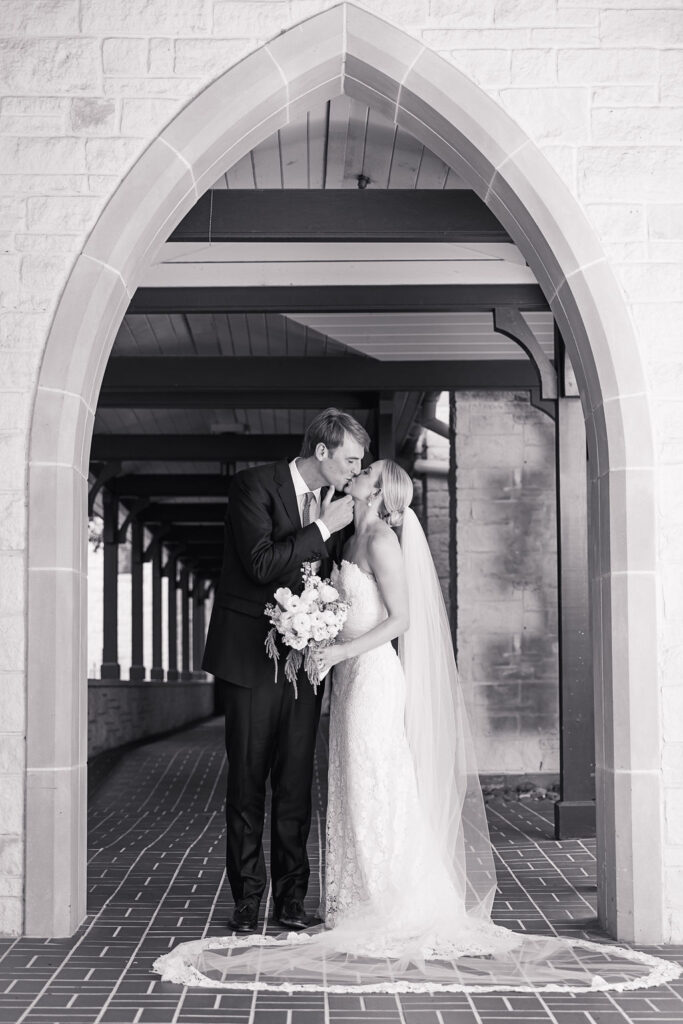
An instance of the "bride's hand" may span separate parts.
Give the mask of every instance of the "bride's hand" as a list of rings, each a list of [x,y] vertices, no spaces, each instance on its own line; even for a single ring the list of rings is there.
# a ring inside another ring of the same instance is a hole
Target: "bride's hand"
[[[331,669],[342,661],[346,659],[345,644],[339,643],[325,648],[315,653],[315,658],[318,669],[319,678],[323,679]]]

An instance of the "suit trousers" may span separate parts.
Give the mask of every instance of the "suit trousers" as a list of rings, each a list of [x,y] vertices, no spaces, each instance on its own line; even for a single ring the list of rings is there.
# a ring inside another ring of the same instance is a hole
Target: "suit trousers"
[[[271,879],[275,908],[280,909],[285,898],[305,899],[310,872],[306,847],[311,821],[313,763],[323,690],[321,685],[316,696],[306,677],[301,673],[298,685],[299,697],[295,699],[292,685],[284,680],[282,671],[278,682],[261,683],[250,688],[222,681],[225,716],[225,737],[228,766],[226,810],[227,839],[226,858],[227,874],[234,900],[260,901],[266,887],[266,869],[262,844],[267,780],[270,774],[272,796],[271,811]]]

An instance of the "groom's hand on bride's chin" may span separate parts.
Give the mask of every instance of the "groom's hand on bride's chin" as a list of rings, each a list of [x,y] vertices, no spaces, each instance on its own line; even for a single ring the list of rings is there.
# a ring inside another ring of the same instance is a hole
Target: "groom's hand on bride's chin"
[[[349,495],[345,495],[333,502],[335,488],[331,485],[323,500],[320,518],[332,534],[351,524],[353,518],[353,498]]]

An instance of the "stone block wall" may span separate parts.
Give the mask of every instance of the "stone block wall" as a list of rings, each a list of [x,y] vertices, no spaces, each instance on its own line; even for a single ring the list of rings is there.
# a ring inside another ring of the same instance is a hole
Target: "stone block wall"
[[[90,679],[88,683],[88,757],[127,743],[161,734],[211,716],[214,711],[214,683],[201,681],[181,682],[152,682],[132,683],[125,680],[118,681]]]
[[[470,708],[480,769],[488,773],[544,773],[558,771],[558,699],[557,544],[555,486],[554,424],[546,415],[530,405],[527,394],[520,392],[460,392],[456,399],[456,449],[458,605],[457,647],[460,672]]]
[[[455,535],[457,556],[457,651],[459,671],[470,712],[480,771],[485,774],[546,775],[559,771],[557,533],[556,525],[554,425],[547,416],[530,405],[527,392],[463,391],[456,394],[456,510],[452,517],[448,476],[435,473],[423,478],[423,519],[447,606],[451,595],[450,539]],[[436,465],[448,465],[448,440],[428,430],[424,436],[423,454]]]
[[[452,525],[449,492],[449,480],[447,475],[436,472],[423,477],[423,497],[424,505],[423,522],[429,545],[441,584],[443,597],[450,615],[451,574],[450,569],[450,542]],[[447,439],[431,431],[424,431],[423,454],[430,461],[446,469],[449,464],[449,443]],[[448,409],[447,404],[439,409],[447,422]]]

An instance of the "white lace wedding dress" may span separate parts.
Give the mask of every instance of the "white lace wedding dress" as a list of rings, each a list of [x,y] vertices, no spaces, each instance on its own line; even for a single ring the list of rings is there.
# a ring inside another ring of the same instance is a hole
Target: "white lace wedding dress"
[[[154,969],[167,981],[203,987],[249,990],[354,992],[527,991],[622,990],[649,987],[679,976],[677,964],[621,947],[575,939],[524,935],[495,925],[488,914],[496,882],[478,781],[471,793],[465,791],[465,767],[459,773],[458,819],[439,824],[420,787],[427,743],[417,758],[406,731],[407,676],[391,642],[335,667],[331,703],[325,884],[321,904],[324,926],[284,936],[231,936],[183,943],[155,962]],[[376,581],[355,564],[345,560],[331,578],[350,606],[342,639],[362,635],[387,616]],[[442,702],[433,710],[432,731],[438,746],[438,719],[465,712],[456,702],[450,710]],[[430,602],[410,615],[435,617]],[[434,625],[439,639],[448,625],[444,617]],[[444,778],[444,802],[455,802]],[[414,665],[412,677],[420,671],[405,653],[402,662]],[[461,821],[470,817],[470,833],[463,832]],[[447,847],[438,837],[441,833],[452,835]],[[420,572],[427,554],[421,550]],[[421,643],[428,641],[425,623]],[[459,746],[467,741],[459,731]]]
[[[336,666],[331,696],[325,881],[322,913],[328,927],[368,919],[363,953],[401,958],[405,953],[407,936],[419,937],[423,948],[411,952],[422,957],[434,956],[435,949],[450,959],[462,955],[497,952],[517,945],[516,935],[489,924],[484,933],[467,920],[463,903],[453,888],[446,865],[441,860],[418,797],[415,769],[405,730],[406,682],[400,660],[391,643],[386,643],[359,657],[350,659]],[[331,579],[351,608],[340,639],[360,637],[387,617],[376,581],[354,563],[344,560]],[[460,917],[459,942],[453,942],[453,920]],[[360,952],[354,927],[355,950]],[[446,926],[439,935],[440,921]]]

